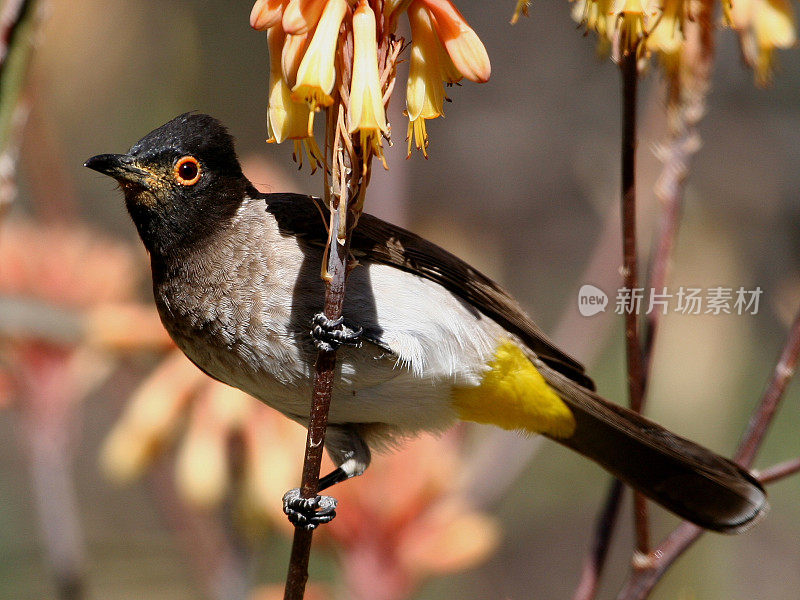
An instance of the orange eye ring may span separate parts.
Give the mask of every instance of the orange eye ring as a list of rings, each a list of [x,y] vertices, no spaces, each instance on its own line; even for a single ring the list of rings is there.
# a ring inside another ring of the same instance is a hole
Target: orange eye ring
[[[179,184],[186,186],[191,186],[196,184],[199,180],[202,174],[202,170],[198,160],[192,156],[184,156],[177,161],[174,168],[174,177]]]

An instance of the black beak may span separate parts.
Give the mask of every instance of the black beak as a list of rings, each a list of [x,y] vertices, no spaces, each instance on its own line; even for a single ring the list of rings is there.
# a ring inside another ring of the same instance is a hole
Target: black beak
[[[84,164],[84,166],[114,178],[120,181],[125,181],[139,184],[146,187],[147,179],[151,177],[150,173],[138,167],[132,157],[126,154],[104,154],[90,157]]]

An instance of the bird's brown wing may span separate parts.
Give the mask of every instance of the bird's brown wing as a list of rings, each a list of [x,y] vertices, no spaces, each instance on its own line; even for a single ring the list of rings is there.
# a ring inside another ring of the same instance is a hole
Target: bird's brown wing
[[[495,282],[457,257],[438,246],[404,229],[367,214],[362,214],[352,238],[351,251],[360,262],[372,262],[392,266],[438,283],[485,315],[519,337],[539,358],[553,369],[586,388],[594,390],[594,385],[579,362],[557,348],[535,324],[516,301]],[[320,200],[297,194],[270,194],[265,196],[268,211],[274,216],[281,231],[288,235],[296,236],[311,244],[326,244],[327,234],[322,216],[328,212]]]

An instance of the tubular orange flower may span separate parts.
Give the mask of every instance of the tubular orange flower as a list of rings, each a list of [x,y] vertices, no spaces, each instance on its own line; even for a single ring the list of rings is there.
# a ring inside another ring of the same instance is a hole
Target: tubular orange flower
[[[310,42],[309,35],[305,33],[297,35],[286,35],[282,50],[280,55],[281,59],[280,63],[284,78],[291,89],[296,83],[298,70]]]
[[[297,82],[292,91],[292,99],[297,102],[305,101],[313,111],[318,111],[321,106],[330,106],[333,100],[330,94],[336,79],[336,74],[334,66],[336,50],[340,27],[347,10],[347,0],[328,0],[308,48],[298,69]]]
[[[414,0],[408,8],[408,14],[412,35],[412,45],[406,99],[409,122],[408,133],[408,152],[410,156],[412,143],[427,157],[426,149],[428,142],[425,120],[440,117],[443,113],[444,90],[442,82],[442,76],[440,44],[434,29],[430,14],[421,0]]]
[[[267,115],[268,143],[280,143],[287,139],[294,139],[294,158],[302,167],[303,148],[305,148],[311,165],[312,173],[324,163],[321,152],[313,136],[313,114],[305,103],[293,101],[289,85],[284,77],[281,63],[282,49],[287,37],[280,27],[273,27],[268,32],[268,41],[270,57],[270,91]]]
[[[380,83],[378,73],[377,56],[376,23],[374,13],[365,0],[361,0],[353,16],[354,52],[354,61],[349,110],[349,133],[360,132],[362,150],[371,151],[380,158],[386,168],[382,150],[381,133],[388,133]],[[364,169],[368,168],[365,160]]]
[[[472,28],[467,24],[465,19],[449,0],[422,0],[433,16],[433,23],[439,37],[458,71],[469,80],[480,83],[488,81],[491,71],[490,61],[484,46]]]
[[[290,0],[283,11],[282,26],[285,32],[293,35],[305,33],[313,29],[319,20],[325,6],[326,0]]]
[[[281,19],[285,0],[256,0],[250,15],[250,21],[251,27],[257,30],[265,30],[277,24]]]
[[[408,9],[409,20],[411,24],[413,42],[407,92],[407,112],[409,117],[408,138],[408,154],[414,144],[427,157],[426,147],[428,143],[426,121],[443,115],[443,102],[446,97],[442,82],[454,83],[460,80],[463,76],[451,59],[444,47],[434,27],[435,20],[429,11],[423,0],[415,0]]]

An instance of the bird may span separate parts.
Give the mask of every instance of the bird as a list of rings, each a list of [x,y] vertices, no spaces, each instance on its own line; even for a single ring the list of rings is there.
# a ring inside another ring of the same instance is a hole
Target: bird
[[[365,472],[373,452],[390,449],[423,432],[442,432],[458,421],[470,421],[547,437],[591,459],[619,479],[677,515],[707,529],[725,533],[743,532],[762,518],[769,505],[760,482],[743,467],[599,395],[582,365],[550,341],[512,296],[490,278],[442,248],[406,230],[365,213],[352,233],[351,252],[357,263],[348,276],[342,319],[331,321],[320,313],[325,286],[319,274],[328,237],[324,216],[327,209],[320,199],[294,193],[260,193],[243,174],[230,132],[214,117],[194,112],[180,115],[146,135],[125,153],[92,156],[84,166],[117,179],[127,208],[150,258],[155,305],[165,329],[188,358],[209,376],[247,393],[307,428],[309,420],[314,362],[319,346],[339,350],[324,446],[337,468],[320,480],[320,490]],[[284,497],[284,509],[295,524],[310,529],[333,518],[337,502],[327,495],[306,501],[293,489]]]

